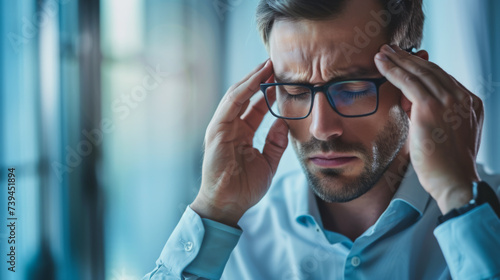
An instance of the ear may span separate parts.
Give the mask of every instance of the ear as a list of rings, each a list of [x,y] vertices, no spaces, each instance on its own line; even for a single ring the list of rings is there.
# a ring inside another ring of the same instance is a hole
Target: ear
[[[402,92],[401,94],[400,103],[402,108],[407,114],[410,119],[411,117],[411,112],[412,104]]]
[[[423,59],[428,61],[429,60],[429,56],[428,52],[424,50],[421,50],[413,54]]]

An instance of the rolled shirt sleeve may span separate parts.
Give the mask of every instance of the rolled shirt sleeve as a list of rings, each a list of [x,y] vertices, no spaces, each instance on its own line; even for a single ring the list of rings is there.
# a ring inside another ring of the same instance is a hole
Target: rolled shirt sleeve
[[[219,279],[221,276],[228,259],[232,251],[236,245],[242,232],[241,230],[207,219],[203,219],[188,206],[185,211],[176,227],[170,236],[165,245],[153,271],[147,274],[143,279],[195,279],[199,278],[214,279]]]
[[[449,220],[440,225],[434,230],[434,234],[437,239],[449,268],[453,279],[500,279],[500,220],[495,213],[489,204],[484,204],[464,214]]]

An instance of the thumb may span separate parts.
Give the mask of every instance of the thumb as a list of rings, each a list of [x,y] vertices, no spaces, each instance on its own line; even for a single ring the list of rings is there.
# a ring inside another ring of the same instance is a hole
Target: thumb
[[[281,119],[277,119],[273,124],[266,138],[266,142],[263,149],[263,155],[266,160],[271,168],[273,174],[276,172],[279,161],[288,144],[288,126],[285,121]]]

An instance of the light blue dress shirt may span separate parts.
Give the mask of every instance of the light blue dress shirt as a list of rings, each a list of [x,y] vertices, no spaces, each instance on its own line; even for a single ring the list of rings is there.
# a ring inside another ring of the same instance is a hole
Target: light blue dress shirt
[[[353,242],[345,236],[324,229],[322,224],[315,197],[309,187],[302,171],[290,172],[274,182],[269,191],[259,203],[247,211],[239,222],[240,230],[200,217],[188,207],[164,248],[154,270],[143,278],[148,279],[263,279],[400,279],[500,279],[500,220],[487,203],[437,226],[437,217],[441,214],[436,203],[421,186],[411,165],[388,207],[375,223]],[[487,175],[480,167],[480,177],[491,185],[500,197],[500,177]]]

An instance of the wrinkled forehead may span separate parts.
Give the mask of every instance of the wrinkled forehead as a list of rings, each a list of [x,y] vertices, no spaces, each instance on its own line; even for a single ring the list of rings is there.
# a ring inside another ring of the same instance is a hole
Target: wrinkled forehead
[[[387,43],[385,28],[381,25],[375,28],[376,21],[370,17],[370,11],[379,12],[378,0],[372,6],[368,5],[361,8],[351,7],[353,3],[349,1],[344,11],[338,16],[332,19],[319,21],[302,20],[298,21],[278,20],[274,23],[269,42],[269,54],[274,66],[275,76],[289,81],[315,83],[321,81],[325,82],[335,78],[349,78],[354,75],[361,76],[372,76],[378,73],[374,63],[373,58],[382,44]]]

